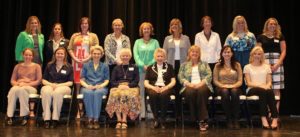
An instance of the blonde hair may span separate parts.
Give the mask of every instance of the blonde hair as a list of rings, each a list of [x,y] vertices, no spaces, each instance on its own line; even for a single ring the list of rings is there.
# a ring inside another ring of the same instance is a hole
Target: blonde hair
[[[256,46],[251,50],[249,59],[249,63],[252,63],[254,61],[254,57],[253,57],[255,53],[259,52],[263,53],[261,55],[260,61],[260,64],[264,64],[265,63],[265,59],[264,52],[261,46]]]
[[[29,34],[33,33],[31,31],[31,23],[34,19],[35,20],[38,22],[37,33],[40,34],[41,34],[41,25],[39,20],[37,16],[30,16],[27,20],[25,31]]]
[[[157,48],[154,52],[154,56],[155,60],[158,53],[162,53],[162,54],[166,59],[166,51],[162,48]]]
[[[191,61],[190,53],[193,51],[195,51],[199,52],[199,57],[198,61],[201,61],[201,51],[200,46],[194,45],[193,45],[189,48],[187,58],[187,61]]]
[[[181,21],[177,18],[173,18],[170,22],[169,29],[169,33],[172,34],[173,34],[173,32],[171,28],[172,25],[177,24],[179,27],[179,32],[181,35],[182,31],[182,25]]]
[[[264,25],[263,32],[264,35],[266,35],[269,30],[268,31],[268,26],[271,20],[275,21],[276,25],[275,34],[274,36],[277,38],[279,38],[282,33],[281,30],[281,28],[276,18],[270,17],[272,18],[267,19]]]
[[[91,55],[94,51],[95,50],[99,50],[101,53],[101,57],[104,53],[104,51],[102,47],[97,44],[97,45],[91,47],[90,49],[90,53]]]
[[[232,28],[233,26],[233,31],[232,32],[234,36],[237,35],[237,24],[238,20],[240,20],[241,19],[244,23],[245,28],[244,26],[244,31],[245,33],[249,32],[248,27],[246,20],[244,16],[239,15],[235,17],[233,21]]]
[[[122,48],[119,53],[119,57],[120,56],[124,54],[128,53],[128,54],[130,57],[131,59],[132,55],[131,50],[130,48]]]
[[[122,29],[124,26],[123,21],[119,18],[117,18],[113,20],[112,23],[112,28],[113,26],[114,25],[118,23],[121,23]]]
[[[150,27],[151,35],[154,35],[154,30],[153,25],[149,22],[144,22],[140,25],[139,30],[139,34],[142,38],[143,34],[143,28],[147,26],[149,26]]]

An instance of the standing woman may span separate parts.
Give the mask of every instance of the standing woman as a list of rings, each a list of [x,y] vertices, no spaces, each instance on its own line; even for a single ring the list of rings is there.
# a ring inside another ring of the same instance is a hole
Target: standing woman
[[[34,57],[34,53],[33,49],[29,48],[25,48],[22,59],[24,59],[24,62],[21,62],[15,66],[11,77],[11,81],[10,81],[12,86],[8,93],[7,98],[8,98],[7,113],[7,118],[8,116],[7,122],[8,126],[13,124],[13,120],[12,118],[14,115],[15,108],[17,99],[19,99],[20,105],[20,116],[24,118],[23,119],[21,123],[21,125],[26,125],[27,123],[27,117],[29,114],[29,109],[28,104],[29,98],[29,94],[33,94],[37,93],[37,87],[40,83],[42,79],[42,74],[40,65],[33,62],[32,61]]]
[[[91,57],[90,53],[90,49],[92,46],[99,45],[99,41],[97,35],[94,33],[90,32],[91,28],[91,23],[89,18],[87,17],[83,17],[80,19],[79,26],[79,32],[73,34],[70,40],[68,48],[69,55],[70,55],[73,61],[72,64],[73,64],[74,80],[76,87],[76,94],[79,94],[80,86],[80,76],[81,70],[83,66],[83,63],[88,62]],[[79,110],[77,114],[77,118],[79,118],[83,115],[82,110],[82,105],[80,102],[79,106]]]
[[[225,112],[227,120],[227,127],[229,128],[233,128],[237,129],[240,127],[238,122],[239,116],[239,107],[240,105],[239,100],[239,96],[242,92],[241,93],[240,87],[242,84],[243,76],[242,69],[239,63],[235,60],[234,53],[231,47],[229,46],[224,46],[221,51],[221,57],[220,62],[215,65],[213,72],[213,81],[216,87],[216,90],[217,94],[221,96],[221,100],[222,106]]]
[[[240,63],[242,68],[247,64],[249,63],[249,57],[251,49],[255,46],[256,42],[256,38],[255,38],[254,34],[249,31],[248,28],[246,20],[243,16],[239,15],[234,18],[232,28],[233,26],[233,30],[227,37],[224,45],[228,45],[232,47],[233,51],[234,51],[236,60]]]
[[[71,88],[70,88],[73,84],[73,70],[72,65],[67,62],[67,52],[65,48],[66,47],[58,47],[55,51],[53,61],[49,62],[45,69],[42,82],[44,86],[42,87],[41,92],[42,103],[43,109],[44,127],[47,128],[54,128],[57,126],[60,116],[61,109],[63,102],[63,96],[71,93]],[[51,105],[53,110],[51,115]]]
[[[23,54],[23,52],[25,48],[29,48],[33,49],[34,53],[33,62],[42,65],[43,59],[44,38],[44,36],[41,32],[41,25],[39,20],[38,17],[34,16],[30,16],[27,21],[25,30],[21,32],[18,36],[16,43],[15,54],[16,60],[17,62],[21,62],[24,61]]]
[[[134,59],[139,69],[139,73],[140,79],[139,83],[142,106],[141,107],[141,118],[144,118],[145,116],[145,98],[144,83],[145,75],[147,68],[155,62],[154,57],[154,53],[155,49],[159,48],[159,44],[157,40],[150,37],[154,34],[153,31],[154,29],[151,23],[149,22],[144,22],[140,25],[139,30],[139,34],[142,38],[136,40],[134,46],[134,52],[133,50],[134,55]]]
[[[195,45],[196,45],[200,46],[201,50],[201,60],[207,62],[212,70],[214,69],[215,64],[219,61],[220,57],[221,45],[219,34],[213,31],[212,30],[213,23],[211,17],[209,16],[203,16],[201,20],[201,26],[203,29],[202,31],[196,34],[195,39]]]
[[[258,46],[257,46],[252,49],[252,50],[250,54],[249,64],[244,67],[244,71],[246,83],[248,87],[246,91],[248,96],[256,95],[259,96],[259,111],[261,118],[262,123],[262,127],[265,129],[277,129],[278,127],[278,112],[276,108],[275,96],[272,90],[272,78],[271,73],[272,73],[270,65],[265,63],[265,59],[264,52],[262,48]],[[268,112],[268,108],[270,109],[272,120],[270,124],[269,124],[267,120]]]
[[[105,37],[104,45],[105,53],[105,63],[109,65],[110,71],[111,73],[112,71],[112,70],[116,65],[120,65],[121,64],[120,55],[120,50],[123,48],[127,48],[131,49],[131,47],[129,37],[123,34],[122,35],[122,30],[124,27],[123,21],[120,19],[118,18],[113,20],[112,25],[113,33],[109,34]]]
[[[107,94],[107,90],[109,90],[105,87],[108,85],[109,81],[109,69],[106,63],[100,62],[101,57],[103,57],[104,53],[104,52],[103,48],[98,45],[91,47],[91,60],[83,65],[82,71],[81,74],[81,80],[80,82],[82,86],[81,91],[83,95],[83,99],[88,120],[87,128],[90,129],[99,129],[99,123],[98,121],[100,114],[102,106],[102,97]]]
[[[172,65],[175,71],[175,75],[177,75],[180,67],[180,64],[184,63],[186,60],[189,47],[190,49],[191,44],[188,36],[183,34],[182,33],[182,24],[180,20],[176,18],[175,18],[170,21],[169,30],[170,35],[166,37],[165,38],[164,42],[163,47],[166,53],[166,55],[167,63]]]
[[[69,44],[69,40],[64,37],[63,28],[61,24],[62,23],[55,23],[52,28],[51,35],[50,33],[49,39],[46,44],[44,48],[43,56],[44,54],[43,68],[45,68],[50,61],[51,61],[55,51],[60,47],[62,47],[66,49],[66,51]],[[71,59],[68,57],[68,53],[66,54],[67,60],[70,64],[71,63]]]
[[[280,97],[280,90],[285,88],[284,87],[284,77],[283,60],[285,59],[286,53],[286,45],[285,38],[281,32],[281,28],[276,18],[269,18],[265,23],[264,27],[263,32],[260,36],[259,34],[257,41],[258,45],[262,47],[265,53],[266,62],[269,63],[272,71],[272,88],[274,92],[275,95]],[[276,105],[278,111],[279,113],[279,110],[280,102],[278,101]]]
[[[212,77],[212,72],[207,62],[201,61],[201,56],[200,47],[195,45],[194,45],[192,46],[191,46],[188,52],[188,57],[186,62],[181,65],[178,76],[180,83],[184,86],[180,92],[181,93],[183,93],[186,98],[186,100],[189,105],[190,112],[192,117],[192,120],[197,122],[200,131],[206,131],[208,127],[208,112],[207,108],[208,98],[211,94],[213,90],[211,83]]]
[[[159,48],[154,51],[154,56],[156,63],[148,67],[147,70],[144,85],[145,83],[146,91],[150,98],[149,99],[151,107],[152,112],[153,110],[154,121],[153,128],[157,128],[160,125],[162,129],[165,129],[165,124],[166,114],[168,103],[169,98],[173,91],[173,88],[176,83],[174,72],[172,65],[169,64],[165,62],[166,60],[166,53],[164,49],[160,48]],[[159,116],[159,111],[161,112]]]

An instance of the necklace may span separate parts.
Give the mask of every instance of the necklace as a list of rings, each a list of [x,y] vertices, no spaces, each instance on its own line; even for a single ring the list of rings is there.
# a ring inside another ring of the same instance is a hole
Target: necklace
[[[127,74],[129,66],[128,64],[128,67],[125,72],[124,68],[122,64],[123,75],[124,73],[124,79],[128,78],[127,77]]]

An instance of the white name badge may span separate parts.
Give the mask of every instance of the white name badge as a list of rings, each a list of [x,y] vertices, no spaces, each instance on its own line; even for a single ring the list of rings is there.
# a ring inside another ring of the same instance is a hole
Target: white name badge
[[[62,75],[63,74],[66,74],[66,70],[61,70]]]
[[[129,67],[129,71],[134,71],[134,67]]]
[[[279,43],[279,40],[278,39],[274,39],[275,44],[276,43]]]

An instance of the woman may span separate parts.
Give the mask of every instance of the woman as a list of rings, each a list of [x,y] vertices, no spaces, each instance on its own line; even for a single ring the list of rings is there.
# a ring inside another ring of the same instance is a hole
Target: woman
[[[7,122],[8,126],[13,124],[13,120],[12,118],[14,115],[15,108],[17,99],[19,99],[20,105],[20,116],[24,118],[23,119],[21,123],[21,125],[26,125],[27,123],[27,118],[29,114],[29,108],[28,104],[29,100],[29,94],[36,94],[37,92],[37,87],[40,83],[42,78],[42,74],[40,65],[33,62],[32,61],[34,57],[34,53],[33,49],[29,48],[25,48],[23,52],[23,56],[24,62],[19,63],[15,66],[11,77],[11,81],[12,87],[9,91],[7,96],[8,100],[7,113],[7,118],[8,116]]]
[[[141,118],[144,118],[145,116],[145,104],[144,97],[145,99],[144,90],[144,85],[145,73],[147,69],[147,67],[153,64],[154,64],[155,61],[153,56],[154,54],[155,49],[159,48],[159,44],[157,40],[150,37],[154,34],[153,31],[154,30],[152,24],[148,22],[145,22],[141,24],[139,28],[139,34],[142,38],[136,40],[134,46],[133,52],[134,56],[134,59],[138,67],[139,71],[140,80],[139,83],[141,99],[142,99]]]
[[[91,52],[92,60],[84,64],[82,69],[81,76],[81,86],[82,84],[81,92],[83,95],[83,99],[87,117],[88,117],[88,121],[87,128],[90,129],[99,129],[99,123],[98,121],[100,114],[102,106],[102,96],[106,95],[107,94],[107,90],[106,86],[108,85],[109,81],[109,70],[108,65],[99,61],[104,54],[103,48],[98,45],[91,47]]]
[[[286,45],[285,38],[281,32],[281,28],[278,22],[275,18],[269,18],[265,23],[264,27],[263,32],[260,36],[259,34],[257,41],[259,46],[261,46],[265,52],[265,54],[266,62],[269,63],[272,71],[272,88],[274,92],[275,95],[280,97],[280,90],[285,88],[284,87],[284,75],[283,62],[285,58],[286,54]],[[280,101],[278,101],[276,105],[277,109],[278,113],[279,111]]]
[[[62,23],[55,23],[53,26],[51,33],[45,47],[44,46],[44,50],[43,54],[44,54],[43,68],[45,68],[50,61],[51,61],[55,51],[60,47],[64,47],[67,51],[67,47],[69,44],[69,40],[64,37],[63,28],[61,24]],[[66,56],[69,63],[71,62],[70,58],[68,56],[68,52]]]
[[[86,17],[82,17],[80,20],[79,27],[79,32],[73,34],[70,40],[68,48],[69,55],[70,55],[73,61],[74,82],[76,86],[76,94],[79,94],[80,86],[80,74],[83,64],[83,63],[88,62],[91,57],[90,53],[90,49],[92,46],[99,45],[99,41],[97,35],[94,33],[90,32],[91,24],[90,20]],[[80,102],[79,107],[79,109],[77,114],[77,118],[80,118],[83,114],[82,109],[82,105]]]
[[[206,62],[209,63],[211,70],[213,70],[215,65],[219,60],[220,58],[221,44],[219,34],[215,32],[211,29],[213,25],[212,18],[209,16],[203,16],[201,20],[201,26],[203,29],[202,31],[196,34],[195,39],[195,45],[196,45],[200,46],[201,50],[201,60]]]
[[[127,127],[127,116],[131,119],[133,120],[137,118],[140,112],[140,106],[141,102],[140,101],[138,84],[139,82],[139,76],[138,67],[135,65],[129,63],[130,60],[132,56],[130,49],[126,48],[122,48],[120,52],[120,57],[122,64],[119,65],[114,68],[112,73],[111,80],[111,86],[110,95],[106,106],[106,110],[110,117],[113,117],[113,114],[116,113],[117,119],[116,129],[121,129],[119,128],[126,129]]]
[[[265,64],[264,50],[259,46],[255,46],[252,50],[250,54],[249,64],[244,67],[244,71],[246,83],[248,87],[247,91],[247,95],[250,96],[255,95],[259,96],[259,111],[261,118],[262,123],[262,127],[265,129],[277,129],[278,125],[277,120],[278,122],[278,112],[276,108],[275,97],[273,92],[271,88],[272,86],[272,78],[271,74],[272,72],[270,66],[271,65]],[[268,116],[268,108],[270,109],[272,120],[270,124],[268,122],[266,117]]]
[[[237,129],[240,127],[238,122],[239,116],[239,97],[242,92],[241,93],[240,87],[242,84],[243,75],[242,70],[240,64],[235,60],[234,53],[231,47],[229,46],[224,46],[222,49],[220,54],[221,58],[220,62],[215,65],[213,73],[213,81],[216,87],[216,89],[217,95],[221,95],[221,100],[222,106],[225,112],[227,120],[227,127],[229,128],[233,128]]]
[[[201,61],[201,57],[200,48],[199,46],[194,45],[189,49],[188,54],[187,62],[183,63],[180,68],[178,76],[180,83],[184,86],[182,90],[179,92],[183,93],[186,98],[186,100],[189,105],[191,115],[193,120],[197,122],[198,122],[200,131],[206,131],[208,127],[208,122],[207,124],[208,117],[208,113],[207,108],[208,98],[213,90],[211,83],[212,77],[212,72],[207,62]]]
[[[21,32],[18,36],[16,43],[15,53],[16,59],[17,62],[21,62],[24,61],[23,54],[22,54],[25,48],[29,48],[33,49],[34,53],[33,62],[42,65],[43,59],[44,38],[44,36],[41,32],[41,25],[39,20],[38,17],[34,16],[30,16],[27,21],[25,30]]]
[[[236,60],[240,63],[242,68],[247,64],[249,63],[249,54],[251,50],[255,45],[256,43],[256,39],[253,33],[251,33],[248,29],[247,23],[245,18],[243,16],[239,15],[234,18],[232,28],[233,26],[233,30],[227,37],[224,45],[228,45],[232,47],[233,51],[234,51]]]
[[[105,53],[105,63],[107,63],[108,64],[110,68],[110,72],[112,72],[112,70],[116,65],[120,65],[121,63],[120,56],[119,56],[121,48],[127,48],[131,49],[131,47],[129,37],[123,34],[122,35],[122,30],[124,27],[123,21],[120,19],[118,18],[113,20],[112,25],[113,33],[109,34],[105,37],[104,45]]]
[[[162,129],[165,129],[166,109],[167,111],[168,101],[173,91],[172,89],[176,83],[174,72],[172,65],[166,63],[166,52],[163,48],[159,48],[154,51],[154,56],[156,63],[148,67],[147,70],[144,84],[145,84],[146,91],[150,98],[149,99],[154,118],[154,123],[153,128],[158,128],[160,124]],[[161,115],[159,117],[159,110]]]
[[[42,87],[41,92],[42,103],[43,109],[44,127],[47,128],[54,128],[57,126],[60,116],[61,108],[63,103],[63,99],[64,95],[71,94],[71,88],[69,87],[73,85],[73,70],[72,65],[67,62],[67,52],[65,48],[63,47],[58,47],[55,51],[53,61],[49,62],[45,69],[42,82],[44,86]],[[51,105],[53,111],[51,116]]]
[[[167,63],[172,65],[173,66],[175,70],[175,74],[177,75],[180,67],[180,64],[184,63],[186,60],[189,47],[190,49],[191,44],[188,36],[182,34],[182,24],[180,20],[176,18],[175,18],[170,21],[169,30],[170,35],[166,37],[165,38],[164,42],[163,47],[166,52],[166,55]]]

